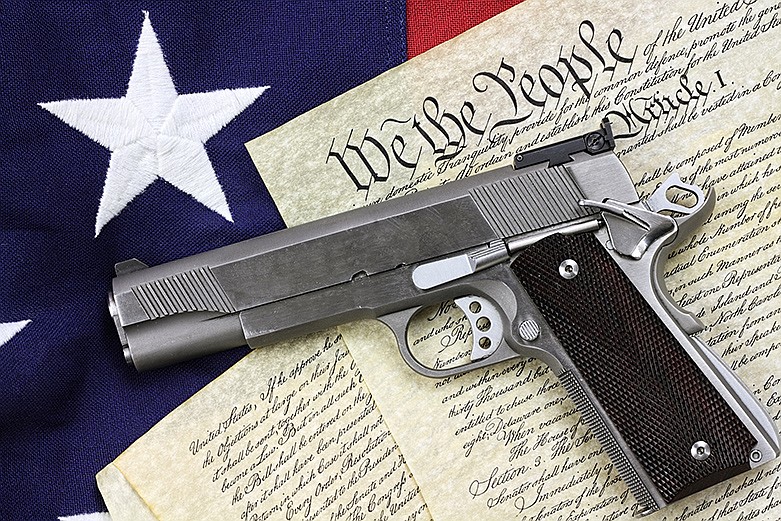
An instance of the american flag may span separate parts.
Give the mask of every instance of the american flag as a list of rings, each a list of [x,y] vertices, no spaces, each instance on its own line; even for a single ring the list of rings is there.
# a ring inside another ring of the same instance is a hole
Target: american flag
[[[86,1],[29,2],[4,0],[0,2],[0,275],[0,520],[108,520],[93,476],[160,419],[245,354],[232,352],[141,375],[126,365],[105,303],[115,263],[135,257],[153,265],[279,229],[285,226],[242,144],[520,1],[516,0],[382,1],[269,0],[264,2]]]

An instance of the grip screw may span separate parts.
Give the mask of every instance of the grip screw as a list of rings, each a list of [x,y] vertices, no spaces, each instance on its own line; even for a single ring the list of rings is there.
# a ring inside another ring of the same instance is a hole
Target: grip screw
[[[759,463],[762,459],[762,452],[759,450],[754,449],[750,454],[750,460],[754,463]]]
[[[704,461],[709,457],[711,453],[711,449],[708,443],[704,441],[699,441],[694,443],[691,449],[691,454],[694,459],[698,461]]]
[[[566,279],[572,279],[577,276],[579,270],[579,266],[575,261],[571,259],[567,259],[562,262],[559,267],[559,272],[562,277]]]

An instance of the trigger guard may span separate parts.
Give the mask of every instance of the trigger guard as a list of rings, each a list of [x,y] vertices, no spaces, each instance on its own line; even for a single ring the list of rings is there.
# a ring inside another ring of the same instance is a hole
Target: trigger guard
[[[471,327],[473,343],[471,358],[472,362],[489,357],[498,349],[503,339],[503,332],[501,314],[494,304],[483,297],[471,296],[456,298],[455,302],[462,311],[469,322]]]
[[[502,339],[498,342],[492,352],[492,356],[485,355],[480,359],[463,365],[439,369],[430,368],[417,360],[411,350],[407,341],[407,328],[410,321],[424,306],[418,306],[377,317],[378,320],[390,328],[396,339],[400,354],[405,363],[414,371],[423,376],[433,378],[444,378],[459,375],[469,371],[485,367],[520,356],[508,346],[507,342]],[[464,297],[472,301],[476,297]]]
[[[377,317],[379,321],[383,323],[390,328],[395,335],[400,354],[405,363],[414,371],[419,374],[427,377],[442,378],[459,374],[465,372],[465,368],[459,367],[444,369],[433,369],[428,367],[417,360],[411,350],[407,341],[407,328],[410,321],[424,306],[417,306],[389,314]]]

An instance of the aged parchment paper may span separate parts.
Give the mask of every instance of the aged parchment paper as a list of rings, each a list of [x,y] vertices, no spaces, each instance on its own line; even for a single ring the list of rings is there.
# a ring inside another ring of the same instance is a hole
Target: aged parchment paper
[[[248,148],[289,226],[506,165],[517,152],[593,129],[607,115],[618,136],[618,152],[645,197],[674,171],[688,182],[718,191],[718,207],[705,226],[673,251],[666,273],[672,295],[708,325],[701,336],[732,366],[779,421],[781,415],[778,311],[781,292],[781,260],[779,256],[781,119],[780,4],[762,1],[665,3],[657,2],[557,3],[554,16],[548,3],[532,0],[447,44],[248,144]],[[633,513],[633,500],[552,374],[538,362],[525,360],[435,383],[412,374],[401,362],[392,335],[377,322],[353,324],[340,328],[412,470],[435,519],[629,519]],[[778,461],[656,514],[650,519],[769,519],[781,516]],[[452,355],[468,351],[472,337],[462,315],[435,307],[409,332],[409,340]]]
[[[413,479],[338,332],[328,331],[253,352],[169,415],[98,474],[98,483],[114,521],[151,519],[166,520],[358,520],[377,520],[397,518],[425,520],[430,519]]]

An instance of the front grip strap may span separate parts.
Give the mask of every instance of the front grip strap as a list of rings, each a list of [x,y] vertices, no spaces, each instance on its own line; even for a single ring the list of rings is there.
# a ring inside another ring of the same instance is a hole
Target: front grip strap
[[[554,235],[522,250],[511,268],[547,321],[588,389],[617,432],[615,438],[621,439],[648,476],[664,501],[670,503],[749,469],[749,455],[757,441],[677,340],[592,234],[582,234],[577,236]],[[698,442],[707,442],[711,455],[701,460],[692,456]],[[585,415],[588,399],[577,404]]]
[[[626,484],[641,508],[638,515],[644,515],[649,514],[663,507],[663,504],[658,504],[627,456],[613,432],[590,399],[578,378],[572,371],[567,370],[558,375],[560,382],[580,412],[586,424],[592,431],[613,462],[619,474]]]

